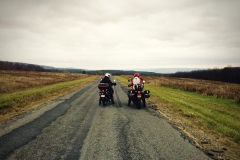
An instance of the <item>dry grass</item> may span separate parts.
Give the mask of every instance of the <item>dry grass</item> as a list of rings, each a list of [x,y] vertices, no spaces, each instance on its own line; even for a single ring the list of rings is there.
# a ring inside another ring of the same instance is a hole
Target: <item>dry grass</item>
[[[44,72],[37,72],[15,71],[0,71],[0,115],[1,115],[0,119],[0,123],[3,123],[7,121],[11,118],[17,115],[21,114],[30,110],[36,108],[42,104],[55,99],[66,94],[74,91],[91,83],[96,80],[99,76],[91,76],[84,74],[71,73],[67,72],[66,73]]]
[[[35,87],[38,87],[57,83],[62,82],[70,81],[82,78],[88,77],[88,75],[84,74],[80,74],[65,72],[66,73],[50,72],[43,72],[23,71],[10,71],[0,70],[0,94],[9,93],[11,93]]]
[[[218,98],[225,99],[230,99],[235,101],[236,102],[240,102],[240,84],[229,83],[223,82],[205,80],[201,80],[185,78],[175,78],[171,77],[155,76],[144,76],[144,80],[145,80],[147,84],[152,84],[157,85],[174,88],[197,93],[212,96],[214,96]]]

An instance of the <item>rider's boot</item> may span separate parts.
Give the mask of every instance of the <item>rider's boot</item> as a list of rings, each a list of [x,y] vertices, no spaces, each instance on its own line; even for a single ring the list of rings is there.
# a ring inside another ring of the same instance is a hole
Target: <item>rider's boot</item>
[[[112,100],[112,104],[116,104],[114,103],[113,94],[110,99],[111,102]]]
[[[128,106],[130,106],[131,102],[131,101],[130,97],[128,101]]]
[[[143,102],[143,106],[146,107],[146,103],[145,98],[142,99]]]
[[[112,104],[116,104],[114,102],[114,97],[112,96],[111,98]]]

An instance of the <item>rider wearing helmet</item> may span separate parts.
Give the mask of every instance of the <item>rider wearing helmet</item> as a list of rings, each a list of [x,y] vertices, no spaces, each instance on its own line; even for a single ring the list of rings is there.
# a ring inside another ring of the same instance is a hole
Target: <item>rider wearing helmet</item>
[[[132,90],[135,90],[135,85],[138,84],[142,84],[142,90],[144,87],[144,83],[142,78],[140,78],[140,75],[137,71],[135,74],[134,72],[133,79],[132,77],[131,82]],[[145,99],[143,94],[142,98],[143,97],[142,99],[144,107],[145,105],[146,107],[146,104]],[[131,101],[131,99],[129,96],[128,105],[130,105]]]
[[[137,71],[135,74],[134,72],[134,77],[140,77],[140,75]]]
[[[140,78],[140,74],[137,72],[135,73],[134,74],[134,75],[132,79],[131,78],[131,82],[132,90],[136,90],[135,89],[134,85],[138,84],[142,84],[143,86],[144,82],[143,84],[143,80],[144,79]]]
[[[108,83],[109,85],[109,89],[111,97],[112,104],[114,104],[114,101],[113,96],[114,90],[112,88],[113,83],[112,83],[110,79],[111,75],[110,73],[106,73],[104,77],[104,79],[103,77],[100,83]],[[99,102],[100,103],[101,103],[100,99]]]

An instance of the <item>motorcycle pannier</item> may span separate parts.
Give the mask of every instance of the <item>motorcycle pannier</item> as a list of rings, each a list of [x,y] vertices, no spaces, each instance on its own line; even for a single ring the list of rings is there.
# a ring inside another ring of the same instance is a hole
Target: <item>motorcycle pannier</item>
[[[99,89],[107,89],[109,87],[108,83],[100,83],[98,86]]]
[[[128,93],[128,94],[129,97],[133,97],[134,95],[134,91],[133,90],[129,90]]]
[[[145,98],[149,98],[150,96],[150,91],[149,90],[145,90],[144,92]]]

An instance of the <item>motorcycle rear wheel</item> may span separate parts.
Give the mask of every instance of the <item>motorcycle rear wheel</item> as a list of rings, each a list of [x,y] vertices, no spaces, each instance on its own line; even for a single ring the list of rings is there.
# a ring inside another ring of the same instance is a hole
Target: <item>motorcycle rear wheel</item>
[[[102,98],[103,106],[106,106],[106,101],[107,100],[103,99]]]
[[[142,108],[141,107],[141,99],[137,99],[137,100],[136,104],[138,109]]]

